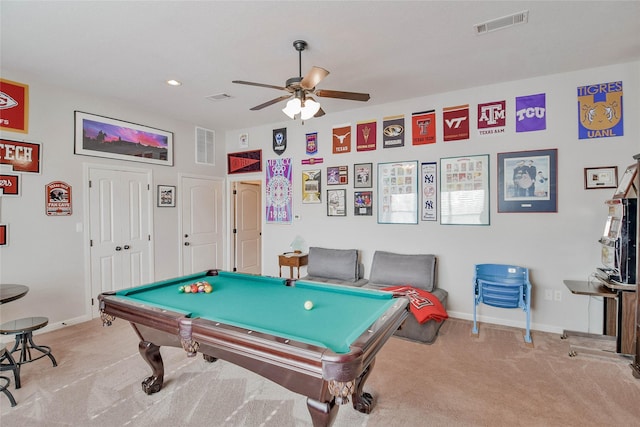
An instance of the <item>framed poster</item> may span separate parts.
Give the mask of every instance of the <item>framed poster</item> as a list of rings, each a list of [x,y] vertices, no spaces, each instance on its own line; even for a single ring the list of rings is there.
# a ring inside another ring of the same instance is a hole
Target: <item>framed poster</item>
[[[335,167],[327,167],[327,185],[344,185],[348,184],[348,166],[339,166]]]
[[[321,203],[321,169],[315,169],[313,170],[308,170],[302,171],[302,203],[309,204]]]
[[[266,204],[265,209],[267,223],[291,224],[292,219],[292,169],[291,158],[268,159],[266,164],[265,197]]]
[[[613,188],[617,188],[617,166],[610,166],[608,167],[584,168],[584,181],[585,189]]]
[[[332,189],[327,191],[327,216],[346,216],[346,189]]]
[[[437,163],[434,162],[421,163],[421,181],[422,185],[421,198],[421,221],[437,221]]]
[[[176,199],[176,186],[161,185],[157,185],[157,207],[175,207]]]
[[[440,201],[440,218],[441,224],[460,225],[490,225],[489,170],[489,154],[485,155],[479,155],[445,158],[440,159],[441,192]]]
[[[361,163],[359,164],[354,164],[354,188],[372,188],[372,163]]]
[[[417,224],[418,220],[418,161],[405,161],[404,162],[378,163],[378,190],[377,201],[378,223],[397,224]]]
[[[173,166],[173,133],[145,126],[124,121],[75,111],[75,154],[141,162]]]
[[[72,214],[72,187],[66,183],[61,181],[55,181],[45,185],[45,197],[46,215],[51,216],[64,216]]]
[[[354,191],[354,216],[372,216],[372,191]]]
[[[498,153],[498,212],[557,212],[557,149],[548,149],[546,150],[539,150],[503,153]]]

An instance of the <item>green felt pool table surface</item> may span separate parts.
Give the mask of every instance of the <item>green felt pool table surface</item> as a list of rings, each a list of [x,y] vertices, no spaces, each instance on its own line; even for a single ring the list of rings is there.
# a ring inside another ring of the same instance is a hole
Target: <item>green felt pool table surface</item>
[[[133,302],[181,313],[190,318],[201,318],[327,348],[336,353],[347,353],[351,343],[356,339],[387,310],[394,304],[393,294],[387,292],[296,280],[294,286],[287,286],[287,279],[219,271],[217,275],[209,275],[205,272],[119,291],[115,295]],[[184,293],[179,291],[180,286],[200,281],[209,282],[214,289],[211,293]],[[304,306],[305,301],[312,301],[314,307],[308,311]]]

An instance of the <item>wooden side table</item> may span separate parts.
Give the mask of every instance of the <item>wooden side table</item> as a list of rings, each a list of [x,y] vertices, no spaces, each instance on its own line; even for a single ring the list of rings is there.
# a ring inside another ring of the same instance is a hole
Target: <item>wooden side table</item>
[[[278,255],[279,265],[279,276],[282,277],[282,267],[287,265],[290,269],[290,278],[293,278],[293,270],[295,266],[297,269],[297,277],[300,278],[300,267],[308,265],[308,254],[296,252],[286,253]]]

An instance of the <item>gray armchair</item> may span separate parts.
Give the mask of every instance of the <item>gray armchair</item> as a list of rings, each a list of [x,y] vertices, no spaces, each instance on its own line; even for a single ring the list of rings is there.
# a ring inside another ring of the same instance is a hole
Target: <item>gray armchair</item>
[[[375,289],[382,289],[387,287],[404,285],[426,290],[439,300],[445,310],[448,292],[437,287],[437,259],[435,255],[425,254],[408,255],[381,251],[376,251],[373,258],[369,282],[363,287]],[[429,344],[433,343],[437,337],[438,332],[443,323],[435,320],[430,320],[420,325],[413,315],[409,315],[403,326],[394,334],[397,336]]]
[[[352,286],[361,286],[367,283],[367,280],[363,278],[364,268],[359,259],[359,254],[357,249],[332,249],[316,247],[310,247],[308,256],[307,275],[300,280],[304,280]]]

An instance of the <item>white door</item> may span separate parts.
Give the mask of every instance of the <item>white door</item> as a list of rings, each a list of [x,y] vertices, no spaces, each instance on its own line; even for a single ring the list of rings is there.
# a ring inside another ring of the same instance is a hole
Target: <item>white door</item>
[[[90,264],[92,297],[96,297],[100,292],[112,291],[141,285],[153,281],[152,262],[152,249],[150,239],[150,231],[152,227],[150,181],[150,173],[146,171],[118,170],[95,168],[89,168],[89,177]]]
[[[214,268],[223,269],[223,231],[224,227],[223,206],[223,180],[186,177],[181,177],[182,251],[182,271],[184,275],[195,273]]]
[[[261,186],[259,182],[237,182],[234,186],[234,225],[235,269],[240,272],[254,274],[261,274]]]

